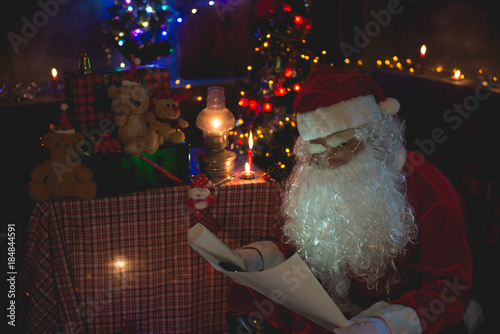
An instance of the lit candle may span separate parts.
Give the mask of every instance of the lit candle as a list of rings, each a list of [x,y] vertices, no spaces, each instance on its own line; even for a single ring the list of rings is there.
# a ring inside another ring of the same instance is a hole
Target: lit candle
[[[420,74],[424,74],[425,56],[426,50],[426,46],[424,45],[423,44],[420,50],[421,55],[420,70]]]
[[[57,78],[57,71],[54,67],[52,70],[52,76],[53,94],[54,98],[58,98]]]
[[[248,158],[249,170],[252,170],[253,154],[252,156],[253,141],[252,132],[250,132],[249,136],[249,140],[248,142],[249,148],[247,152]]]
[[[255,178],[255,172],[250,170],[250,166],[248,162],[246,162],[245,165],[245,172],[244,170],[241,174],[241,178],[244,180],[250,180]]]
[[[451,78],[453,79],[451,80],[460,80],[464,79],[464,75],[460,73],[462,72],[461,71],[457,69],[458,70],[455,70],[454,74]]]

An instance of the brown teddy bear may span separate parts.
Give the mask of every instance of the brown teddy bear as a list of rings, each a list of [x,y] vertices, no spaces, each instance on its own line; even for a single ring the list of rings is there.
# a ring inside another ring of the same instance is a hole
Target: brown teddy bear
[[[182,143],[185,139],[185,134],[180,130],[188,127],[188,122],[183,119],[179,118],[180,116],[179,102],[190,97],[191,93],[187,90],[180,90],[156,91],[153,98],[154,106],[154,111],[158,128],[158,132],[160,136],[160,145],[166,142],[170,142],[176,144]]]
[[[87,200],[93,199],[97,193],[97,187],[93,179],[93,174],[91,170],[83,164],[79,155],[79,144],[84,143],[84,136],[81,132],[76,133],[70,126],[62,126],[64,127],[44,135],[42,139],[42,145],[49,149],[51,158],[42,162],[33,169],[31,175],[31,184],[29,190],[29,194],[32,199],[36,201],[44,201],[49,199],[69,196]],[[68,124],[67,118],[64,111],[61,117],[64,123]]]
[[[118,127],[118,138],[124,146],[124,153],[138,157],[144,153],[152,154],[156,152],[158,148],[160,139],[156,132],[158,128],[155,122],[148,127],[147,123],[151,123],[154,119],[154,114],[148,111],[150,104],[150,96],[149,91],[143,85],[123,81],[121,86],[112,85],[108,89],[108,95],[112,100],[112,105],[116,113],[114,118],[114,122]]]

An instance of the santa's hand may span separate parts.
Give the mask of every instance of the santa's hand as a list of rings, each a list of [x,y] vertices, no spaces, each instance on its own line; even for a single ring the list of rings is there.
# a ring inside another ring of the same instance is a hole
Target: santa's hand
[[[343,327],[334,329],[334,333],[339,334],[391,334],[391,331],[388,326],[386,322],[380,318],[369,317],[367,318],[358,318],[350,320],[351,326],[349,327]]]
[[[263,268],[263,260],[261,254],[257,249],[253,248],[240,248],[233,251],[235,253],[244,261],[247,272],[252,272],[261,271]]]

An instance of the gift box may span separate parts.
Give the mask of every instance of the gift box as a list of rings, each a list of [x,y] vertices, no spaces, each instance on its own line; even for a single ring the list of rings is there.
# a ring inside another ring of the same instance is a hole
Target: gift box
[[[119,84],[121,80],[127,75],[129,68],[119,68],[107,71],[94,71],[88,74],[81,74],[77,71],[64,73],[64,79],[65,99],[68,106],[69,117],[76,123],[74,128],[85,129],[97,127],[100,121],[105,118],[112,119],[113,115],[111,108],[111,101],[107,94],[107,88],[113,84]],[[170,77],[168,69],[151,66],[138,66],[137,70],[138,78],[146,88],[150,90],[161,89],[169,89],[170,85]]]
[[[98,187],[98,197],[104,197],[150,189],[176,186],[189,183],[191,174],[190,167],[190,144],[184,142],[180,144],[166,144],[161,147],[153,154],[144,154],[145,159],[121,153],[93,154],[86,159],[85,163],[94,173],[93,179]],[[161,168],[156,168],[144,160],[148,160],[157,165]]]

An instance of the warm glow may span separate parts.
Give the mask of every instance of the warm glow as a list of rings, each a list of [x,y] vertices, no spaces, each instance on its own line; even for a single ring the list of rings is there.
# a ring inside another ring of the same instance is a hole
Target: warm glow
[[[426,53],[426,46],[424,45],[423,44],[420,50],[421,55],[425,55]]]
[[[215,119],[212,121],[212,125],[215,130],[217,130],[219,128],[220,124],[221,123],[219,119]]]
[[[54,67],[52,70],[52,74],[53,78],[57,77],[57,71]]]
[[[461,73],[460,70],[457,69],[454,73],[454,78],[459,79],[461,77]]]
[[[438,66],[436,69],[436,73],[437,72],[439,73],[443,71],[443,67],[442,66]]]
[[[123,268],[125,266],[125,262],[122,260],[117,260],[115,264],[117,267]]]
[[[253,139],[252,132],[250,132],[249,137],[248,143],[250,151],[253,147]]]
[[[250,172],[250,166],[248,162],[246,162],[245,165],[245,172]]]

